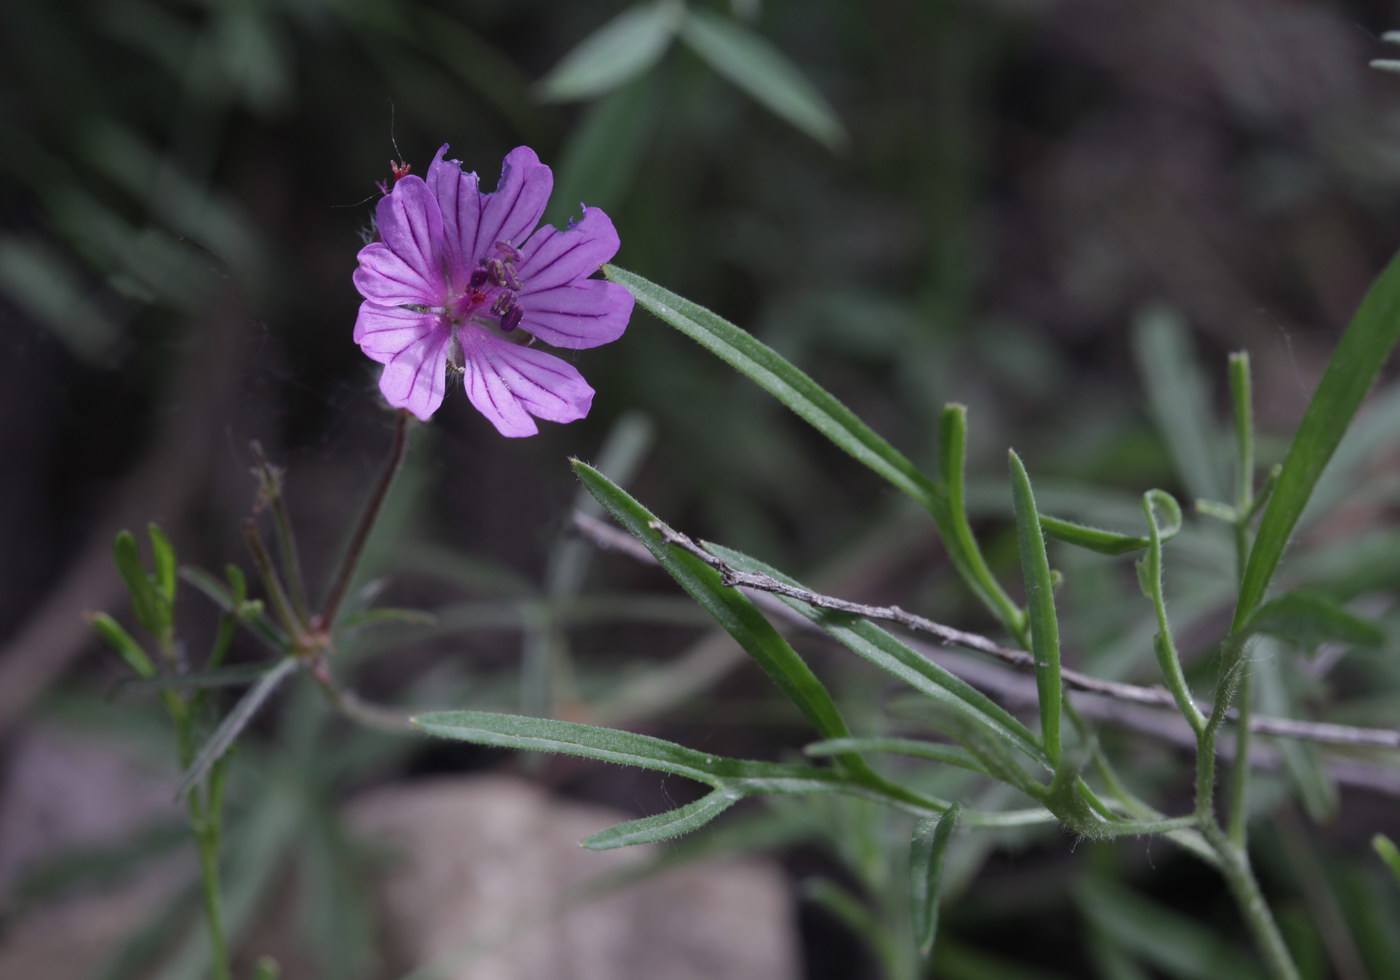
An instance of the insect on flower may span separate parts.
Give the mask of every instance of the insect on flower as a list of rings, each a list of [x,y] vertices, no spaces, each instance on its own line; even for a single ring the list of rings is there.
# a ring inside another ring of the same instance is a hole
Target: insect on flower
[[[566,423],[586,416],[595,392],[569,362],[518,341],[539,339],[557,348],[584,349],[614,341],[625,331],[635,301],[629,291],[615,283],[589,278],[615,254],[620,242],[610,219],[598,208],[583,207],[583,218],[560,231],[551,225],[537,227],[552,190],[552,173],[527,146],[508,153],[495,192],[481,193],[476,174],[462,172],[459,160],[445,160],[446,144],[437,153],[424,178],[395,170],[395,183],[378,204],[375,215],[381,240],[361,249],[353,282],[363,298],[353,336],[368,357],[384,365],[379,384],[386,401],[426,420],[443,404],[449,367],[462,376],[469,401],[506,437],[530,436],[538,431],[534,418]]]

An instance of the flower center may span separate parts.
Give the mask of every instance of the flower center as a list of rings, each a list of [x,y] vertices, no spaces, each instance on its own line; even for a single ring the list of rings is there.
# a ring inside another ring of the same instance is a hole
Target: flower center
[[[518,326],[523,314],[517,304],[517,297],[522,285],[515,271],[515,265],[519,259],[519,252],[507,242],[496,242],[491,252],[481,260],[479,268],[473,270],[461,294],[449,296],[444,312],[453,324],[473,323],[498,329],[502,333],[509,334]]]

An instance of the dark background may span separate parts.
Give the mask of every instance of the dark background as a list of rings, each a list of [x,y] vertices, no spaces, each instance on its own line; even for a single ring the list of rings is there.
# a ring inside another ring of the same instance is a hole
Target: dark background
[[[110,681],[112,666],[78,614],[122,605],[108,550],[115,529],[160,521],[190,563],[244,562],[238,524],[251,507],[250,438],[288,468],[289,496],[312,580],[327,574],[389,441],[372,365],[349,339],[358,299],[349,279],[387,162],[402,155],[421,171],[443,141],[490,186],[508,149],[527,142],[556,170],[555,221],[578,196],[610,213],[623,240],[616,262],[719,312],[785,353],[919,463],[931,461],[938,407],[951,400],[970,406],[972,473],[999,482],[1005,447],[1015,445],[1035,474],[1129,490],[1180,486],[1145,409],[1129,326],[1154,303],[1179,313],[1199,351],[1215,412],[1224,412],[1224,354],[1252,351],[1260,428],[1286,437],[1342,327],[1400,237],[1400,77],[1367,68],[1400,16],[1391,4],[1258,0],[922,2],[787,0],[735,5],[831,102],[847,133],[834,152],[765,110],[680,46],[609,104],[543,102],[536,84],[573,46],[626,5],[608,2],[323,0],[212,2],[8,0],[0,14],[0,452],[0,728],[19,732],[50,697]],[[524,440],[502,440],[455,389],[418,442],[391,536],[375,554],[395,604],[493,595],[446,579],[422,545],[466,553],[478,574],[542,582],[577,489],[565,457],[592,458],[625,413],[650,420],[653,440],[631,489],[657,513],[804,576],[819,573],[860,598],[918,603],[966,629],[991,627],[952,579],[931,536],[910,540],[899,500],[755,387],[640,310],[622,341],[575,359],[599,394],[589,419]],[[726,751],[772,756],[764,728],[715,729],[707,714],[769,693],[754,677],[715,687],[655,729],[682,740],[700,730]],[[681,628],[620,623],[575,636],[574,654],[593,672],[684,640]],[[388,668],[375,659],[359,679],[367,695],[406,698],[412,672],[436,664],[447,648],[429,639]],[[622,784],[568,768],[556,781],[575,794],[647,810],[645,774]],[[511,629],[477,634],[472,668],[510,677],[520,641]],[[667,592],[651,574],[609,557],[587,587]],[[500,763],[495,757],[442,754],[395,762],[416,772]],[[850,976],[856,952],[814,953],[813,975]],[[993,554],[1012,559],[1000,524],[989,523]],[[1083,968],[1075,940],[1066,941],[1065,970]],[[964,941],[986,943],[973,908]],[[882,561],[853,559],[899,538]],[[1359,830],[1349,855],[1366,860]]]

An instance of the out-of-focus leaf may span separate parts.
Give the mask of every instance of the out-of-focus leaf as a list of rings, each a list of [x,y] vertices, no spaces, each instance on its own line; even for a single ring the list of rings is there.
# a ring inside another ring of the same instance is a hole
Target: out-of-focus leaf
[[[1292,442],[1282,472],[1263,515],[1245,570],[1232,628],[1237,629],[1251,617],[1263,599],[1296,524],[1322,474],[1400,334],[1400,256],[1394,257],[1369,291],[1336,348]]]
[[[202,746],[180,780],[176,795],[181,796],[200,781],[208,771],[227,751],[260,707],[282,682],[299,664],[298,659],[288,656],[266,671],[256,685],[246,693],[220,723]]]
[[[659,60],[670,44],[679,25],[682,5],[674,0],[657,0],[653,3],[631,7],[580,42],[538,85],[543,98],[559,101],[589,98],[606,93],[640,76]]]
[[[935,761],[986,774],[985,770],[971,753],[959,746],[898,737],[855,737],[851,738],[823,740],[803,746],[804,755],[820,757],[850,752],[861,753],[877,752],[898,754]]]
[[[153,583],[142,562],[135,538],[130,532],[124,530],[117,535],[114,544],[114,561],[130,595],[134,611],[142,626],[153,632],[160,630],[164,621],[158,596]]]
[[[1335,817],[1338,804],[1338,790],[1327,770],[1326,762],[1317,746],[1303,740],[1282,738],[1273,740],[1283,760],[1284,770],[1310,818],[1318,824],[1330,823]],[[1260,642],[1251,652],[1251,669],[1256,689],[1255,695],[1259,711],[1279,717],[1300,717],[1299,706],[1288,685],[1285,671],[1292,668],[1284,661],[1285,653],[1280,643],[1270,640]]]
[[[1208,980],[1230,977],[1234,980],[1261,980],[1264,975],[1251,956],[1227,943],[1214,931],[1174,911],[1155,904],[1121,887],[1097,878],[1077,889],[1078,904],[1090,921],[1120,945],[1174,977]]]
[[[174,550],[168,538],[158,525],[152,523],[147,526],[152,549],[154,572],[153,584],[159,594],[167,604],[173,603],[175,598],[177,575],[177,564]]]
[[[635,178],[646,146],[654,131],[661,106],[662,90],[650,80],[641,79],[604,96],[587,109],[565,145],[556,175],[555,191],[548,217],[559,227],[577,212],[583,202],[610,211],[624,201]]]
[[[697,10],[687,10],[680,31],[680,38],[716,71],[773,113],[830,149],[839,148],[847,139],[846,131],[830,104],[785,55],[764,38],[735,22]]]
[[[214,602],[221,610],[233,616],[272,650],[279,653],[286,652],[290,647],[290,639],[265,613],[260,602],[239,601],[221,582],[202,570],[186,565],[179,570],[179,576]],[[236,588],[246,594],[246,583],[240,571],[237,576],[229,575]]]
[[[1377,625],[1349,612],[1330,596],[1316,592],[1297,590],[1279,596],[1261,605],[1245,625],[1243,632],[1266,634],[1310,652],[1322,643],[1335,642],[1364,647],[1380,647],[1386,640],[1385,632]]]
[[[116,328],[90,299],[94,287],[83,284],[69,262],[36,241],[27,241],[14,237],[0,238],[0,289],[18,305],[45,323],[76,356],[91,363],[100,362],[117,341],[119,335]]]
[[[1377,833],[1372,840],[1372,845],[1377,854],[1395,876],[1397,884],[1400,884],[1400,850],[1388,836]]]
[[[1143,379],[1153,419],[1165,440],[1179,475],[1192,498],[1225,499],[1224,458],[1221,444],[1209,414],[1209,392],[1191,347],[1186,325],[1177,314],[1162,308],[1152,308],[1141,314],[1134,325],[1132,337],[1139,373]]]
[[[352,632],[386,624],[395,624],[430,627],[437,625],[438,620],[434,614],[422,610],[386,607],[348,614],[339,622],[339,630],[343,632]]]
[[[917,946],[922,956],[927,957],[932,951],[937,929],[940,889],[944,857],[961,812],[961,807],[955,804],[943,816],[921,820],[916,826],[911,843],[909,863],[911,906]]]
[[[154,678],[157,674],[156,667],[144,649],[109,615],[105,613],[89,614],[89,622],[115,652],[117,652],[132,671],[142,678]]]

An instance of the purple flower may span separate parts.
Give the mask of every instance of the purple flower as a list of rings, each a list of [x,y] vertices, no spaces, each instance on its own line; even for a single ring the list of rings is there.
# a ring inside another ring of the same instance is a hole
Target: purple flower
[[[457,160],[443,160],[447,145],[441,147],[424,178],[402,175],[376,208],[380,240],[360,250],[354,284],[363,297],[353,337],[369,357],[384,365],[379,388],[388,402],[427,420],[443,402],[448,367],[463,376],[468,399],[506,437],[530,436],[539,431],[531,416],[566,423],[586,416],[595,393],[571,364],[531,346],[536,338],[559,348],[584,349],[614,341],[624,332],[635,301],[629,291],[617,284],[588,278],[615,254],[620,242],[610,219],[600,209],[584,207],[582,219],[562,231],[548,225],[536,229],[552,190],[552,173],[527,146],[508,153],[496,191],[481,194],[476,173],[463,173]]]

